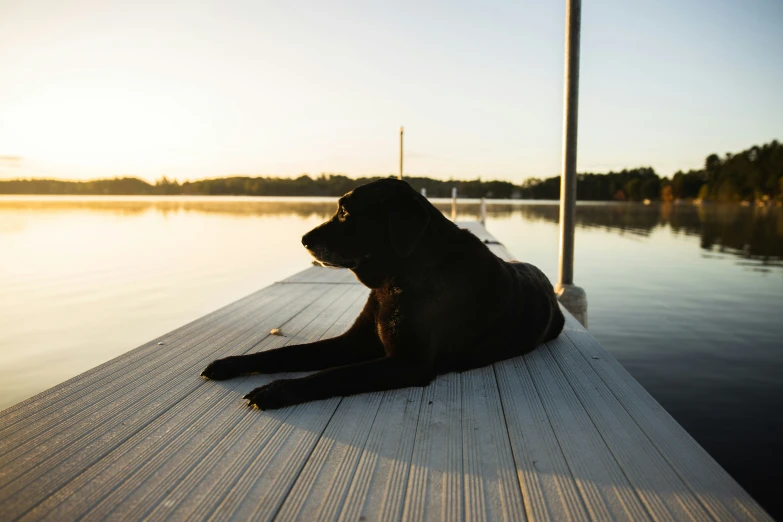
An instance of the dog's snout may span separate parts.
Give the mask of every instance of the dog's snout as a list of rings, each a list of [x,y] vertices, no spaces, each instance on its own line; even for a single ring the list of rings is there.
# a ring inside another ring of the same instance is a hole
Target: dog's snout
[[[313,246],[316,242],[315,233],[318,228],[311,230],[302,236],[302,241],[301,239],[302,244],[305,248],[309,248]]]

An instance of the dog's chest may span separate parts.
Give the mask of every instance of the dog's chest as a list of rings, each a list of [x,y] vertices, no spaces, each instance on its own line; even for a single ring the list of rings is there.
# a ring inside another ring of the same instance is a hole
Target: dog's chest
[[[378,334],[385,346],[394,341],[401,333],[403,322],[406,318],[402,297],[402,291],[398,289],[384,289],[377,292],[376,295],[378,305],[376,316],[376,326]]]
[[[423,340],[419,325],[420,314],[421,310],[414,298],[399,288],[383,289],[376,291],[377,304],[375,322],[377,333],[388,354],[396,353],[401,355],[405,352],[416,351]]]
[[[398,289],[376,291],[376,300],[377,304],[375,326],[379,337],[389,355],[393,354],[416,359],[431,353],[431,343],[433,331],[440,331],[442,327],[433,315],[433,309],[443,308],[437,302],[417,293]]]

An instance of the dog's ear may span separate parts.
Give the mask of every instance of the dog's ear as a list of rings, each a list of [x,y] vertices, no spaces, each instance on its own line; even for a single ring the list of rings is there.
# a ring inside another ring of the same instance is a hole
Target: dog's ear
[[[414,197],[404,197],[390,209],[388,214],[391,243],[396,254],[404,258],[408,257],[413,251],[416,245],[423,236],[430,219],[429,213],[422,203]]]

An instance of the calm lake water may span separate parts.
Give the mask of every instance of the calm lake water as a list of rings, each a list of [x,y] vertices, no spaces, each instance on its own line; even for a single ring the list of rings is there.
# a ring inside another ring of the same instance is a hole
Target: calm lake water
[[[779,493],[783,480],[783,220],[783,209],[680,205],[594,204],[578,206],[575,280],[588,294],[590,331],[715,458],[776,517],[783,518]],[[216,198],[114,198],[0,197],[0,410],[112,358],[234,300],[310,266],[310,258],[299,242],[302,234],[332,214],[336,203],[330,199]],[[487,228],[518,258],[538,265],[553,281],[557,278],[558,208],[555,203],[508,202],[489,205]],[[470,203],[460,207],[461,219],[475,219],[478,207]]]

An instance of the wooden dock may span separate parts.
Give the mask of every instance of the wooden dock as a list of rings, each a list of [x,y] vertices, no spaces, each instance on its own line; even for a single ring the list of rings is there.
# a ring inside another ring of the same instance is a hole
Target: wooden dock
[[[255,387],[281,376],[258,376],[220,382],[203,380],[198,374],[212,359],[338,335],[352,323],[369,292],[347,271],[313,267],[249,296],[0,413],[0,521],[15,520],[367,520],[772,520],[759,506],[570,315],[563,335],[528,355],[464,373],[440,376],[428,386],[318,401],[266,413],[248,408],[242,396]],[[465,224],[502,258],[511,257],[479,224]],[[283,336],[269,335],[273,328],[281,328]]]

